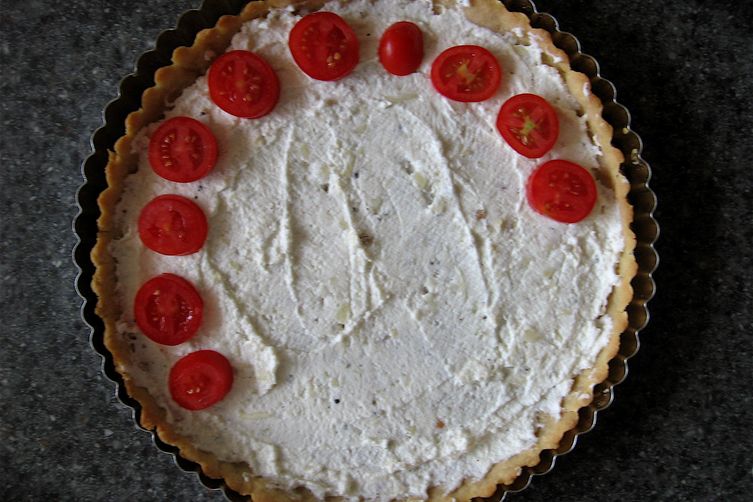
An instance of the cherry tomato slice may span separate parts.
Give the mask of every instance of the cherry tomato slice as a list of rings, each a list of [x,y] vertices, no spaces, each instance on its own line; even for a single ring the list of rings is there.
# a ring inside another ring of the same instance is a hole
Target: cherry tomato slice
[[[359,44],[354,32],[344,19],[336,14],[329,12],[315,12],[304,17],[296,23],[289,35],[289,48],[295,61],[304,73],[317,80],[330,81],[341,79],[350,73],[355,67],[359,60]]]
[[[251,52],[242,50],[235,50],[223,54],[212,63],[208,73],[208,84],[210,97],[215,104],[229,114],[244,118],[259,118],[271,112],[279,100],[280,90],[280,84],[277,75],[268,63],[261,57]]]
[[[489,51],[481,47],[473,45],[463,45],[449,48],[442,52],[433,62],[431,72],[431,79],[434,86],[439,93],[450,99],[463,102],[479,102],[490,98],[497,90],[501,81],[501,71],[499,63]]]
[[[218,153],[217,141],[210,129],[202,123],[190,117],[181,116],[172,118],[166,121],[155,131],[150,140],[148,151],[148,158],[151,166],[158,175],[170,181],[183,183],[195,181],[205,176],[216,164]]]
[[[134,308],[135,320],[142,333],[155,342],[164,345],[174,346],[186,341],[195,335],[202,322],[203,310],[203,300],[192,284],[181,277],[173,274],[166,273],[152,278],[141,286],[135,297]]]
[[[157,197],[148,203],[141,211],[138,222],[138,229],[140,237],[144,245],[153,251],[166,255],[186,255],[194,253],[202,247],[207,235],[208,229],[206,217],[200,207],[190,200],[177,195],[163,195]]]
[[[205,409],[222,400],[232,388],[234,376],[232,367],[225,356],[213,350],[200,350],[184,356],[175,363],[170,372],[168,385],[173,400],[183,408],[193,411]]]
[[[378,52],[380,62],[389,73],[399,76],[408,75],[416,71],[422,62],[424,53],[423,46],[423,35],[419,27],[413,23],[405,21],[401,21],[390,26],[381,37]]]
[[[559,132],[559,124],[556,112],[546,99],[534,94],[519,94],[508,99],[502,106],[498,115],[496,126],[502,136],[515,151],[528,158],[539,158],[550,151],[557,139]]]
[[[534,210],[557,221],[565,223],[574,223],[582,220],[590,214],[595,204],[597,197],[597,189],[592,175],[584,168],[577,164],[563,160],[552,160],[538,167],[529,178],[527,184],[527,196],[529,203]]]

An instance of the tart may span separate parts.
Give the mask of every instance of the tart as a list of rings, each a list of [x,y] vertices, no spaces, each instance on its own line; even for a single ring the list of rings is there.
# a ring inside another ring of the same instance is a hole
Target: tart
[[[173,54],[173,64],[157,71],[154,86],[143,93],[141,110],[131,114],[106,168],[108,187],[100,197],[99,237],[93,252],[98,313],[105,322],[105,341],[129,394],[141,404],[140,423],[234,490],[260,501],[326,498],[463,500],[492,494],[498,485],[512,482],[524,466],[537,464],[541,450],[554,447],[577,420],[577,410],[591,402],[593,386],[606,378],[608,361],[616,355],[635,268],[628,185],[618,169],[622,160],[587,78],[571,69],[566,55],[554,46],[549,35],[493,0],[455,1],[357,0],[346,2],[250,2],[238,16],[226,16]],[[312,13],[321,14],[319,30],[337,28],[338,58],[323,72],[307,63],[306,41]],[[416,45],[413,30],[385,42],[385,35],[399,22],[410,22],[420,32],[422,55],[391,62],[389,43]],[[527,106],[544,106],[535,121],[553,120],[538,148],[531,148],[528,123],[509,118]],[[188,153],[194,171],[170,174],[173,134],[203,146]],[[234,72],[241,67],[260,77],[243,92],[265,88],[266,98],[234,99]],[[188,360],[212,369],[200,375],[214,384],[205,401],[183,399],[202,385],[184,375]],[[551,190],[564,176],[575,198],[551,199]],[[178,239],[161,239],[177,218],[186,223]],[[164,328],[166,304],[181,321]]]

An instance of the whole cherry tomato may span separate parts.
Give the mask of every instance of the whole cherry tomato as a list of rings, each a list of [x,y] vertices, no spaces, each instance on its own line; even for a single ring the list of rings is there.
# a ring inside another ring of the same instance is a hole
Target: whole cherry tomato
[[[423,46],[423,35],[420,29],[416,24],[405,21],[401,21],[390,26],[381,37],[378,52],[380,62],[389,73],[400,76],[404,76],[415,72],[422,62],[424,53]]]

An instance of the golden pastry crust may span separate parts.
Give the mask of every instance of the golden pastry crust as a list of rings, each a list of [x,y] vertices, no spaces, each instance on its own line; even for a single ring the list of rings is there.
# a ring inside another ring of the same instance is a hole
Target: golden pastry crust
[[[320,8],[327,0],[269,0],[250,2],[238,16],[222,16],[215,26],[198,33],[192,46],[176,48],[171,65],[156,70],[154,86],[143,92],[140,110],[127,115],[125,135],[117,141],[106,166],[107,187],[97,199],[102,214],[98,220],[98,238],[92,253],[92,261],[96,267],[92,286],[99,299],[96,312],[105,321],[104,341],[114,360],[116,369],[122,376],[128,394],[141,404],[139,422],[144,428],[156,431],[161,440],[178,448],[182,456],[201,465],[205,475],[214,478],[223,478],[231,489],[251,496],[255,502],[316,500],[312,493],[302,488],[287,490],[277,487],[267,479],[253,475],[248,464],[219,461],[214,454],[196,449],[189,439],[178,434],[167,420],[165,411],[144,388],[137,386],[123,368],[130,355],[125,342],[117,333],[116,325],[121,309],[115,291],[116,282],[115,263],[108,247],[118,230],[114,222],[114,209],[121,196],[125,178],[137,168],[137,160],[131,149],[136,134],[144,127],[158,120],[176,97],[206,71],[214,57],[224,52],[243,23],[265,15],[269,9],[294,5],[311,9]],[[493,0],[472,0],[464,12],[470,21],[500,33],[520,30],[522,44],[533,38],[544,50],[546,62],[560,72],[570,91],[582,107],[591,133],[603,152],[599,180],[614,190],[621,210],[625,247],[616,268],[621,282],[613,290],[608,301],[607,314],[612,318],[614,327],[608,345],[601,351],[593,368],[578,376],[570,392],[562,402],[562,417],[542,417],[543,424],[534,447],[492,467],[482,480],[466,480],[449,494],[440,487],[428,489],[427,499],[433,501],[468,501],[472,498],[492,495],[499,484],[511,484],[524,467],[538,464],[542,450],[556,448],[565,433],[575,427],[578,421],[578,410],[592,402],[592,387],[608,377],[608,363],[617,355],[620,335],[627,325],[626,307],[632,298],[631,280],[638,269],[634,257],[635,238],[629,227],[634,214],[627,200],[629,185],[618,169],[623,160],[622,153],[611,145],[612,129],[601,116],[602,104],[596,96],[585,91],[591,88],[587,76],[571,69],[567,55],[555,46],[548,31],[532,28],[526,14],[509,12],[500,2]],[[452,5],[456,0],[434,0],[435,4]]]

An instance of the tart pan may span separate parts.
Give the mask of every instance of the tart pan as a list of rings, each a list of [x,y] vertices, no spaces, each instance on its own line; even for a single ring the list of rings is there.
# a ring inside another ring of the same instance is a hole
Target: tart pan
[[[507,494],[524,490],[535,476],[548,473],[553,467],[557,457],[572,451],[579,435],[589,431],[594,427],[598,413],[610,405],[614,397],[614,387],[626,378],[628,371],[627,360],[639,350],[639,331],[645,327],[649,318],[647,303],[654,294],[656,286],[651,276],[659,261],[653,245],[659,234],[659,227],[653,216],[657,199],[649,186],[651,174],[650,166],[641,158],[642,142],[638,135],[630,129],[630,115],[625,107],[615,101],[616,91],[613,84],[599,75],[599,67],[595,59],[581,52],[579,42],[573,35],[559,30],[557,21],[550,15],[538,12],[532,0],[501,0],[509,11],[526,13],[534,28],[545,29],[551,34],[554,44],[568,55],[573,69],[585,74],[590,80],[592,91],[603,103],[603,117],[614,129],[612,144],[625,155],[621,170],[630,183],[628,199],[635,211],[631,227],[636,237],[635,257],[638,265],[637,273],[632,281],[633,297],[627,308],[628,325],[620,337],[619,353],[610,361],[608,378],[594,387],[594,398],[591,404],[579,410],[579,420],[575,427],[564,434],[557,448],[542,451],[538,465],[523,468],[513,483],[499,486],[493,496],[480,500],[503,501]],[[125,120],[129,113],[138,110],[144,90],[154,85],[154,73],[158,68],[171,64],[172,51],[180,46],[190,46],[199,31],[213,26],[222,15],[239,13],[248,0],[205,0],[200,9],[187,11],[180,17],[176,28],[165,31],[158,36],[155,49],[142,54],[137,63],[135,72],[122,79],[119,88],[119,96],[104,108],[104,123],[91,137],[91,153],[82,165],[83,183],[77,193],[78,214],[73,226],[78,241],[74,251],[74,261],[79,270],[75,286],[82,299],[81,316],[90,328],[90,344],[102,358],[102,373],[115,384],[116,397],[132,410],[135,425],[151,435],[156,448],[173,456],[175,462],[184,472],[194,472],[205,487],[221,491],[230,501],[246,501],[251,499],[228,488],[222,479],[213,479],[204,474],[199,465],[182,457],[176,448],[161,441],[157,434],[140,426],[140,405],[126,393],[122,378],[115,370],[112,356],[104,345],[104,323],[95,312],[98,299],[91,287],[94,269],[90,254],[97,240],[98,196],[106,188],[105,167],[108,161],[108,152],[125,132]]]

